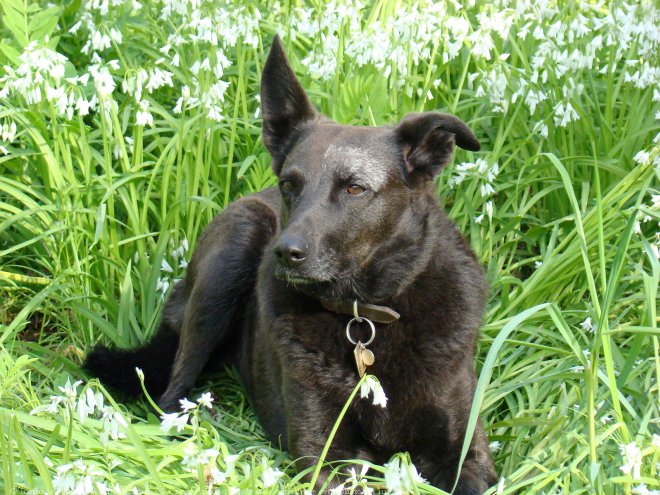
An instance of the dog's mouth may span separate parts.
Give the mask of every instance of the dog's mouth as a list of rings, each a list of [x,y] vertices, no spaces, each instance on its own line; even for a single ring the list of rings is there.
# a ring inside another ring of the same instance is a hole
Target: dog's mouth
[[[288,285],[295,288],[306,289],[319,289],[327,285],[330,281],[330,280],[319,277],[304,275],[299,272],[280,266],[278,266],[273,273],[276,279],[286,283]]]
[[[325,281],[319,279],[300,275],[292,272],[282,267],[275,268],[274,274],[275,278],[281,281],[285,281],[288,285],[297,286],[312,286],[321,284]]]
[[[286,275],[281,279],[292,285],[318,285],[319,281],[309,278],[290,275]]]
[[[351,278],[348,274],[344,277],[330,276],[323,277],[316,274],[312,276],[284,267],[278,266],[273,271],[274,278],[294,290],[312,297],[336,300],[341,299],[352,300],[356,298],[353,294],[352,287],[347,281]]]

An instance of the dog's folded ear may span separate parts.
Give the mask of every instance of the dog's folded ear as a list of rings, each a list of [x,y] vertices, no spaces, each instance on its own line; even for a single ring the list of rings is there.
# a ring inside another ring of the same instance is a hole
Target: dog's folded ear
[[[276,34],[263,70],[261,82],[261,106],[263,118],[263,142],[273,158],[273,169],[278,175],[285,157],[296,137],[301,124],[317,118],[317,112],[309,100],[289,63],[280,37]]]
[[[464,149],[477,151],[481,148],[478,140],[466,124],[455,116],[436,112],[427,112],[423,113],[411,113],[406,116],[395,129],[398,141],[401,147],[406,171],[411,177],[431,179],[450,161],[455,144]]]

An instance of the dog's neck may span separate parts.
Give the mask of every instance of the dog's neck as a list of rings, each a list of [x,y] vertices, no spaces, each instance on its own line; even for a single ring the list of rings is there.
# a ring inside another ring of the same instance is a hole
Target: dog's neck
[[[399,311],[397,301],[415,286],[419,276],[432,274],[444,256],[443,249],[443,231],[447,229],[448,220],[435,195],[431,193],[418,197],[416,208],[412,209],[410,215],[401,219],[399,230],[395,233],[375,251],[369,264],[361,272],[354,282],[353,287],[355,291],[352,297],[374,304],[379,304],[392,307]],[[390,253],[397,253],[393,257]]]

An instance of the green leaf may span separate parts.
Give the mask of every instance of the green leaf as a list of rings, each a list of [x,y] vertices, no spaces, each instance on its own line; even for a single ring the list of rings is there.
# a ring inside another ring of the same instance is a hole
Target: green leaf
[[[28,45],[30,41],[28,17],[29,11],[29,7],[27,1],[15,0],[1,0],[0,3],[4,14],[2,17],[5,27],[10,30],[19,45],[23,48]]]
[[[60,11],[60,7],[56,6],[51,6],[51,7],[33,14],[29,20],[28,27],[29,36],[31,40],[42,40],[51,35],[56,27],[59,19]]]
[[[19,64],[20,60],[20,52],[8,44],[6,40],[2,40],[0,43],[0,50],[5,56],[10,64],[15,66]]]

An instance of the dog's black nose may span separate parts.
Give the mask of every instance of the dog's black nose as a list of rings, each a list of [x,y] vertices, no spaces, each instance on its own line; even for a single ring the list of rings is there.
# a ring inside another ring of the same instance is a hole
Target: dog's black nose
[[[274,250],[274,252],[280,264],[289,267],[293,267],[300,264],[307,258],[309,247],[307,242],[301,236],[290,234],[281,236]]]

